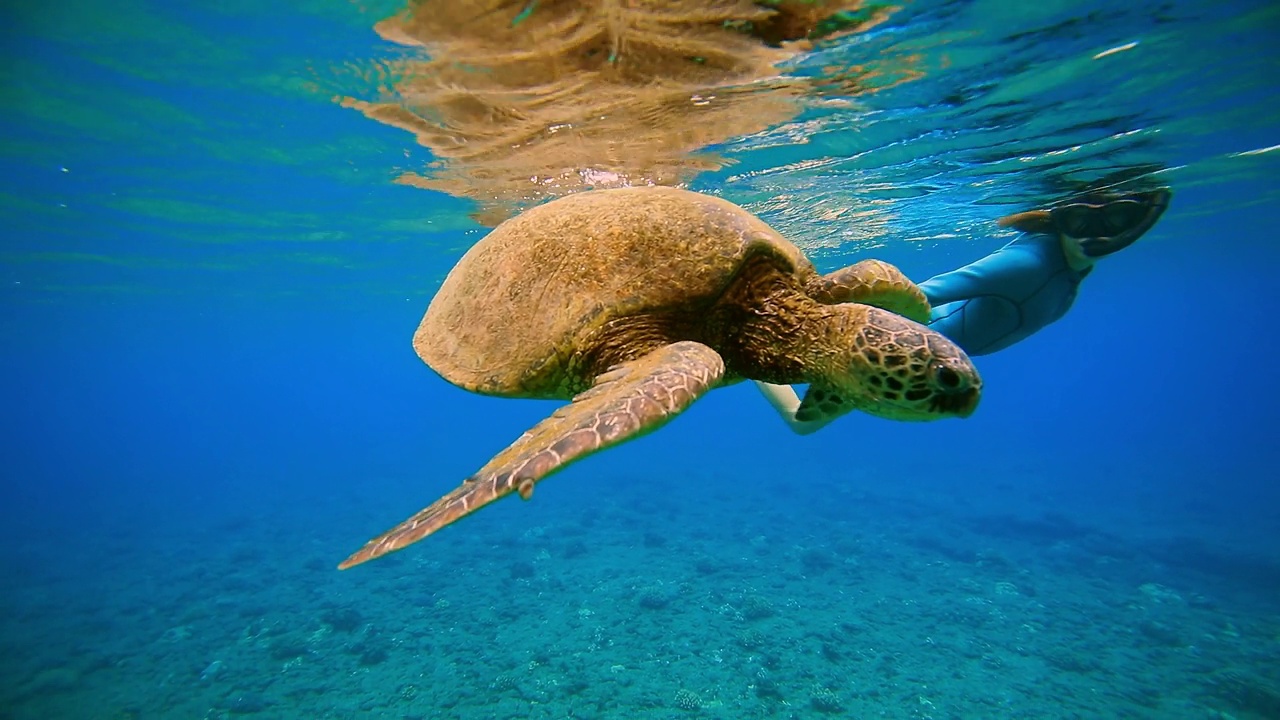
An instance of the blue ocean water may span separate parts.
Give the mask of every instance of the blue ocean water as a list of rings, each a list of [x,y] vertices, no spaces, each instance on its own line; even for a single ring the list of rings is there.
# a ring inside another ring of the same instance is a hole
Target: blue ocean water
[[[419,362],[408,342],[431,296],[457,257],[486,233],[473,200],[404,183],[439,157],[408,133],[345,107],[343,100],[386,101],[415,51],[373,30],[402,8],[394,2],[162,3],[128,0],[108,6],[9,3],[2,8],[0,174],[1,399],[0,718],[811,718],[1280,718],[1280,493],[1277,482],[1274,289],[1280,10],[1265,2],[1018,3],[921,1],[895,9],[868,31],[827,40],[779,62],[779,77],[818,79],[790,116],[708,146],[685,185],[744,204],[806,249],[822,271],[874,254],[920,280],[979,258],[1011,239],[995,218],[1069,197],[1091,183],[1171,186],[1172,207],[1139,244],[1099,263],[1067,318],[1011,349],[979,359],[985,398],[973,418],[912,425],[853,415],[810,437],[793,436],[747,384],[716,391],[661,431],[580,462],[542,485],[530,503],[508,499],[402,552],[343,573],[333,566],[362,543],[446,492],[558,404],[482,397],[451,387]],[[855,73],[869,88],[856,93],[834,79]]]

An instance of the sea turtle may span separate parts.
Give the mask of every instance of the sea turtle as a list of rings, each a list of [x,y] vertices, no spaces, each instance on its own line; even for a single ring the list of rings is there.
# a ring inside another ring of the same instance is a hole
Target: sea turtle
[[[971,414],[979,399],[982,381],[967,355],[949,339],[917,322],[928,320],[929,306],[922,292],[891,264],[867,259],[823,277],[798,248],[749,212],[724,199],[670,187],[636,187],[583,192],[548,202],[502,223],[466,253],[449,274],[429,306],[412,342],[420,358],[449,382],[472,392],[507,397],[573,399],[503,450],[457,488],[354,553],[338,567],[347,568],[404,547],[514,491],[528,500],[535,483],[581,457],[656,429],[709,390],[745,379],[776,383],[810,384],[795,417],[814,421],[856,410],[896,420],[925,420]]]

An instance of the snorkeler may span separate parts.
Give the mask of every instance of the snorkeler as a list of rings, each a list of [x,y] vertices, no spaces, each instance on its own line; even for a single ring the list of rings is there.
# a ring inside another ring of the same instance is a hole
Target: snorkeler
[[[1023,232],[1021,236],[995,252],[967,266],[933,277],[920,285],[932,307],[929,326],[956,342],[971,356],[987,355],[1015,344],[1064,316],[1075,300],[1081,281],[1091,272],[1097,260],[1128,247],[1154,225],[1167,207],[1171,194],[1168,189],[1115,195],[1091,195],[1080,201],[1003,217],[997,224]],[[829,423],[835,417],[806,422],[794,418],[801,402],[792,386],[755,383],[795,432],[808,435]]]

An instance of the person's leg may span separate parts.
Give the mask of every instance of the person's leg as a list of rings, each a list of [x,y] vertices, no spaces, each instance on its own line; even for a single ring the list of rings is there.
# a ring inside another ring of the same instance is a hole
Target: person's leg
[[[1170,191],[1163,190],[1106,197],[1096,196],[1050,208],[1011,215],[999,221],[1001,226],[1017,228],[1024,236],[975,263],[930,279],[920,285],[933,306],[930,326],[952,339],[972,356],[987,354],[1013,345],[1062,317],[1074,302],[1079,284],[1099,259],[1129,246],[1154,225],[1168,205]]]

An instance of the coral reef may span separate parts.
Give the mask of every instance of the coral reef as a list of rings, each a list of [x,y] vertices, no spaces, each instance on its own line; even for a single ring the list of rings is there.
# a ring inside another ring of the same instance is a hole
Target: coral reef
[[[827,687],[820,685],[814,685],[810,691],[810,705],[816,710],[820,712],[833,714],[843,712],[844,708],[843,704],[837,694]]]
[[[746,597],[742,604],[741,612],[743,617],[747,620],[759,620],[773,616],[776,612],[774,606],[768,599],[758,595],[753,594]]]
[[[695,693],[686,689],[679,689],[675,695],[674,700],[675,705],[682,710],[691,711],[701,710],[702,706],[702,702],[699,696]]]
[[[954,717],[1069,718],[1231,718],[1253,720],[1280,717],[1280,630],[1270,594],[1245,602],[1202,575],[1172,572],[1111,541],[1105,577],[1045,552],[1039,534],[1004,534],[958,556],[919,543],[920,527],[863,496],[851,521],[816,530],[815,548],[858,534],[857,582],[844,582],[844,562],[813,576],[802,572],[796,545],[749,539],[777,533],[773,497],[756,497],[739,483],[708,500],[692,482],[667,487],[654,482],[610,486],[617,505],[598,514],[586,553],[569,562],[561,558],[581,535],[517,531],[517,538],[538,537],[535,550],[517,549],[510,524],[480,520],[465,533],[441,534],[435,553],[399,556],[403,565],[357,575],[314,572],[292,547],[268,551],[246,565],[208,544],[208,534],[190,533],[159,552],[81,549],[106,568],[118,554],[139,573],[96,577],[110,591],[84,594],[81,575],[64,589],[15,596],[6,630],[12,652],[0,656],[9,683],[0,690],[0,705],[12,720],[72,717],[197,717],[275,720],[296,717],[874,717],[895,720]],[[939,536],[962,534],[966,519],[923,495],[913,499]],[[311,513],[287,530],[305,547],[333,541]],[[655,488],[673,500],[669,518],[633,510]],[[240,532],[267,549],[278,528]],[[648,547],[640,539],[649,528],[669,539],[665,547]],[[821,500],[791,486],[797,508],[812,507]],[[578,518],[571,498],[557,511]]]
[[[671,596],[665,588],[658,586],[648,586],[641,589],[637,594],[637,601],[640,607],[647,609],[653,610],[665,608],[671,602]]]

